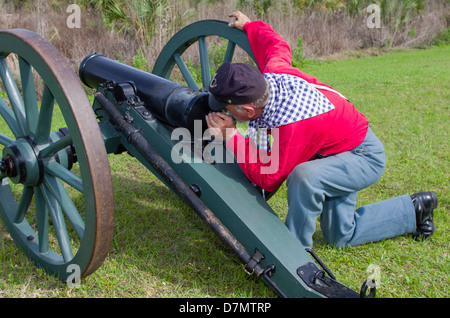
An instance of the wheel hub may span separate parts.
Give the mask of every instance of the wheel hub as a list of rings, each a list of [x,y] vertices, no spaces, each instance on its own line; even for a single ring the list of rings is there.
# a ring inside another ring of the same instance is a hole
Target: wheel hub
[[[33,141],[28,137],[21,137],[14,142],[3,149],[2,158],[0,168],[2,175],[7,177],[14,183],[18,184],[18,183],[30,186],[35,186],[42,183],[44,175],[44,167],[42,159],[39,155],[39,151]]]

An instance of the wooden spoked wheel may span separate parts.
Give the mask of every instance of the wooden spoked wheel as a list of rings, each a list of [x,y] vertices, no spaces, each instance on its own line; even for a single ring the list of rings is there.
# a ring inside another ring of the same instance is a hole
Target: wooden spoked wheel
[[[246,33],[242,31],[228,26],[228,22],[217,20],[203,20],[191,24],[182,29],[171,38],[162,50],[155,63],[153,73],[164,78],[173,79],[173,74],[174,66],[177,66],[188,86],[195,90],[208,90],[209,84],[211,79],[211,75],[214,71],[214,67],[218,67],[225,62],[232,62],[236,52],[237,47],[241,48],[254,62],[255,60]],[[184,57],[183,53],[187,52],[190,48],[197,52],[200,66],[201,66],[201,73],[197,77],[189,67],[190,61],[188,57]],[[207,40],[214,37],[218,39],[213,42]],[[218,63],[212,61],[218,59]]]
[[[81,277],[94,272],[104,261],[112,239],[114,218],[113,193],[109,164],[101,132],[88,98],[77,76],[57,49],[47,41],[31,31],[15,29],[0,32],[0,182],[0,215],[9,234],[21,250],[36,264],[64,281],[78,272]]]

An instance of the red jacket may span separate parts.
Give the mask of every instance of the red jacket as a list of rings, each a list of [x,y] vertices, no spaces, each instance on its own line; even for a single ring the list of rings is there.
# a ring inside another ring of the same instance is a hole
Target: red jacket
[[[275,137],[275,129],[278,134],[272,146],[272,153],[266,153],[258,150],[254,142],[238,133],[226,144],[226,148],[233,150],[244,173],[250,181],[268,191],[273,191],[281,185],[296,166],[313,158],[316,153],[323,155],[331,155],[351,150],[361,144],[365,138],[368,128],[368,122],[365,116],[359,112],[356,108],[345,99],[333,92],[327,90],[319,89],[328,99],[334,105],[335,109],[320,115],[304,120],[299,121],[273,129],[271,134]],[[254,21],[245,24],[244,29],[247,33],[250,44],[261,72],[266,73],[288,74],[300,77],[310,83],[330,87],[320,82],[316,78],[301,71],[291,66],[291,54],[289,44],[267,24],[261,21]],[[263,159],[265,155],[269,156],[269,162]]]

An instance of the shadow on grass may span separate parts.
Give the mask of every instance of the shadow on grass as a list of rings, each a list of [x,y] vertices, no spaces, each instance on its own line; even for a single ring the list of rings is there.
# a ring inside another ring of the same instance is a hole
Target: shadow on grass
[[[113,175],[113,180],[115,195],[115,233],[108,259],[115,258],[117,262],[127,262],[129,266],[134,267],[155,283],[152,288],[157,295],[159,289],[167,292],[167,285],[172,285],[173,290],[168,293],[174,297],[193,295],[197,297],[211,296],[216,297],[274,297],[273,292],[261,282],[247,275],[243,270],[243,266],[227,245],[223,243],[189,206],[183,202],[180,198],[153,176],[146,174],[145,178],[135,179],[126,179]]]

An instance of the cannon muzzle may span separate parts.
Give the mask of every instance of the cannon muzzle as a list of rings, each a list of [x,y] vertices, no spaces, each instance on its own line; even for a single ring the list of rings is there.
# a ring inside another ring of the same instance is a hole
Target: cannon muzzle
[[[158,119],[174,128],[184,127],[193,132],[195,120],[201,120],[202,124],[202,130],[206,128],[205,117],[210,111],[208,104],[208,97],[209,93],[196,91],[186,86],[110,59],[98,53],[94,53],[85,57],[79,67],[79,76],[82,82],[87,86],[95,89],[101,84],[110,81],[117,83],[131,83],[135,90],[136,95],[144,102],[147,109]]]

